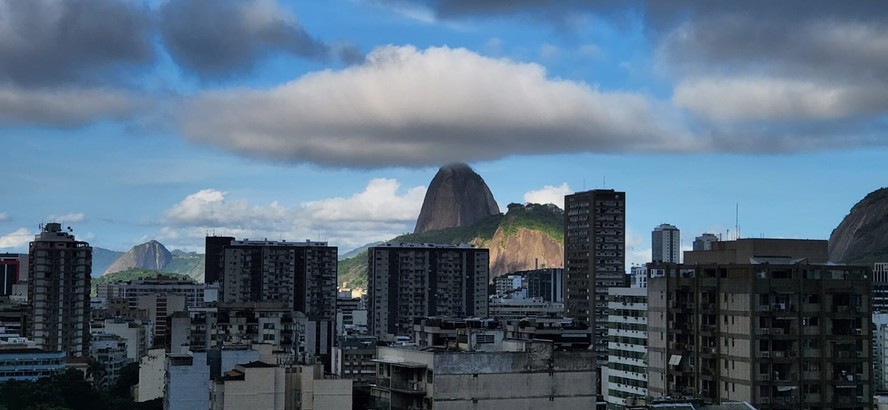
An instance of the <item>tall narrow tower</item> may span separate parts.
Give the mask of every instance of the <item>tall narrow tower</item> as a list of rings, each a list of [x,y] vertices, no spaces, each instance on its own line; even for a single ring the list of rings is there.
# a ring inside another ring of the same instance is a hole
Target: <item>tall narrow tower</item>
[[[652,235],[652,262],[669,263],[680,263],[680,232],[678,228],[669,224],[662,224],[653,229]]]
[[[92,258],[92,249],[87,242],[76,241],[73,234],[63,231],[60,223],[47,223],[29,246],[29,270],[28,293],[33,323],[29,335],[43,349],[49,351],[64,351],[69,357],[83,357],[89,355],[90,286]]]
[[[592,190],[565,196],[564,250],[565,276],[565,307],[567,315],[587,323],[593,331],[593,344],[600,364],[606,362],[608,353],[607,346],[607,301],[608,289],[612,287],[627,287],[628,281],[625,272],[625,193],[612,190]]]

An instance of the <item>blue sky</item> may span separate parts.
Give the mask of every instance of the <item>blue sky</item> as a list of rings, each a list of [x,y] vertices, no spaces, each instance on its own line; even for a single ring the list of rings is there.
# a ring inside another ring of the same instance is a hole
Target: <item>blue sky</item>
[[[512,202],[559,201],[564,193],[603,187],[627,191],[629,263],[642,263],[649,257],[651,228],[665,222],[679,226],[686,246],[699,233],[733,231],[737,203],[743,236],[826,239],[856,201],[886,184],[888,81],[888,10],[878,2],[703,2],[587,1],[349,0],[321,2],[175,0],[142,2],[133,0],[33,1],[0,0],[0,137],[6,154],[0,164],[0,252],[23,252],[41,222],[61,221],[94,246],[120,250],[154,238],[173,248],[201,251],[206,233],[286,240],[321,239],[346,250],[412,230],[427,186],[440,164],[467,161],[487,182],[502,209]]]

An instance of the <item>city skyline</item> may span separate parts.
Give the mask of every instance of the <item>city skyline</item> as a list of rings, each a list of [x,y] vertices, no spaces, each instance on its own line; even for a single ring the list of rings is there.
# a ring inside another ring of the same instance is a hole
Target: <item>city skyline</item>
[[[0,135],[9,157],[0,164],[6,194],[0,204],[0,252],[24,252],[43,222],[57,221],[74,228],[76,237],[98,247],[122,251],[153,238],[173,249],[201,250],[206,233],[256,239],[325,240],[342,251],[412,231],[426,188],[439,165],[465,160],[484,178],[503,210],[512,202],[553,202],[562,207],[563,194],[598,188],[626,191],[627,267],[650,258],[649,230],[666,222],[684,231],[683,250],[702,232],[733,233],[738,203],[743,237],[826,238],[859,199],[884,185],[878,164],[888,153],[884,131],[885,99],[871,91],[884,88],[885,8],[871,1],[844,8],[827,1],[805,8],[798,2],[754,3],[742,9],[719,2],[704,5],[681,1],[668,8],[642,1],[607,6],[579,1],[544,7],[534,2],[492,2],[474,9],[461,2],[358,1],[297,5],[273,1],[230,2],[174,1],[121,2],[90,0],[79,11],[64,3],[0,1],[10,19],[0,19],[2,37],[0,45],[0,61]],[[208,21],[229,23],[230,32],[214,32],[214,25],[186,20],[205,11]],[[239,45],[237,53],[212,40],[223,37]],[[68,27],[69,39],[53,35]],[[71,20],[87,24],[62,27]]]

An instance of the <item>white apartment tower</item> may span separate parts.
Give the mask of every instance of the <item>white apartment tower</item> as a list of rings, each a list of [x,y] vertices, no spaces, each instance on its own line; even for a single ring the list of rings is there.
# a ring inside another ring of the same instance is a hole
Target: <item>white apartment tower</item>
[[[653,229],[652,235],[652,262],[669,263],[680,263],[680,232],[678,228],[669,224],[662,224]]]
[[[89,355],[90,307],[90,290],[92,255],[92,249],[87,242],[76,241],[74,235],[62,230],[60,223],[47,223],[29,246],[29,265],[28,298],[30,302],[33,324],[28,335],[45,351],[64,351],[69,357],[83,357]]]
[[[608,288],[608,362],[606,367],[602,367],[602,393],[609,409],[623,409],[634,398],[642,398],[647,396],[647,288],[631,287],[633,288]]]

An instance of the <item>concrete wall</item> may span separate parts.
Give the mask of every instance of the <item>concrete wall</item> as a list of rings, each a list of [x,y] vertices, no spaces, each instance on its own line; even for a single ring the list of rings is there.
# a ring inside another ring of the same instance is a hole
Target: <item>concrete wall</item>
[[[322,380],[315,380],[314,386],[313,403],[313,407],[303,407],[303,409],[326,410],[351,409],[353,400],[352,391],[352,380],[346,379],[324,379]]]
[[[237,367],[246,374],[243,381],[226,381],[224,386],[223,409],[228,410],[255,409],[284,410],[285,385],[284,369],[280,367],[269,367],[249,368]]]
[[[152,349],[147,352],[147,355],[140,359],[139,368],[139,381],[136,392],[136,402],[142,402],[147,401],[163,397],[165,364],[165,349]]]

